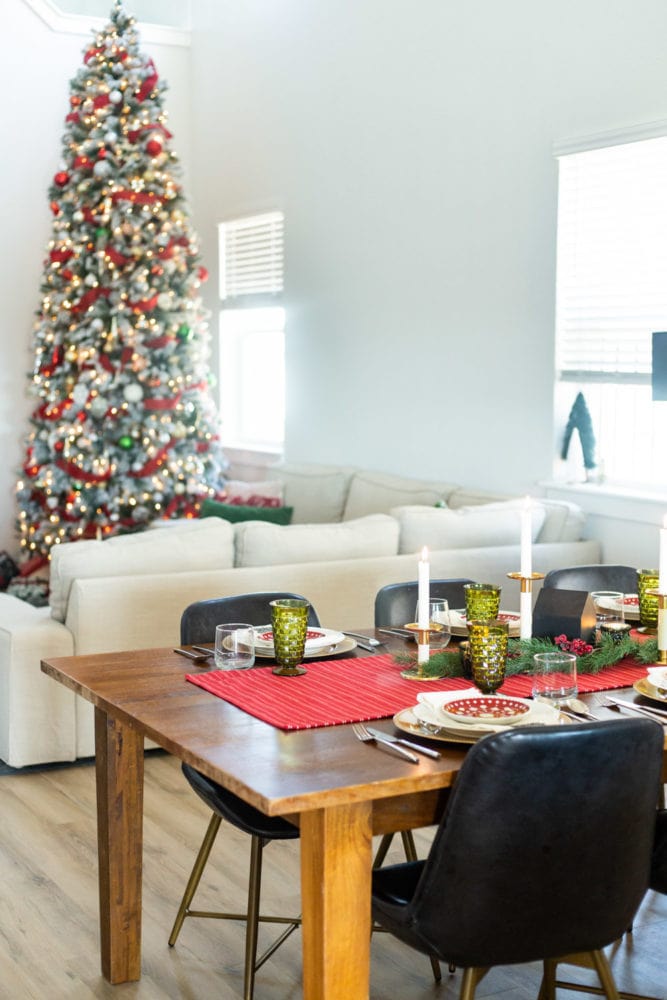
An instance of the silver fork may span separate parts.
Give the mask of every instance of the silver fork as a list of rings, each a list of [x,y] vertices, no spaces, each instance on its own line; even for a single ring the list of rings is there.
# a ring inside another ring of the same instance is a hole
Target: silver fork
[[[365,743],[370,742],[374,743],[380,749],[392,754],[397,755],[404,759],[416,764],[419,764],[419,758],[414,754],[398,745],[391,742],[372,735],[363,724],[357,723],[351,725],[355,736],[361,741]]]

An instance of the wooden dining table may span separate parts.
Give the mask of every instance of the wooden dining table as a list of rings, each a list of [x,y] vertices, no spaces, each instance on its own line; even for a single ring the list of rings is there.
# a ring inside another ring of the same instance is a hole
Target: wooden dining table
[[[284,816],[300,826],[304,998],[308,1000],[363,1000],[368,997],[370,964],[372,835],[426,826],[439,820],[467,747],[439,742],[440,758],[436,760],[420,755],[418,766],[359,742],[348,724],[285,732],[184,680],[186,675],[207,669],[166,648],[53,658],[42,662],[42,671],[94,705],[95,726],[101,952],[102,975],[113,985],[136,980],[141,976],[143,774],[145,737],[271,816]],[[380,720],[376,726],[393,732],[391,719]],[[404,647],[404,641],[377,635],[381,639]],[[371,655],[358,648],[351,656]]]

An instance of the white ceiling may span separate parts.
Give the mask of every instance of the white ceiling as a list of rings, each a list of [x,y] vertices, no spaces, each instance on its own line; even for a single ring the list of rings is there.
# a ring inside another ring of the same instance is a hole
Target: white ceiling
[[[134,16],[138,22],[151,23],[186,29],[190,29],[191,0],[125,0],[125,7],[128,13]],[[52,6],[66,14],[100,17],[108,20],[113,4],[113,0],[51,0]]]

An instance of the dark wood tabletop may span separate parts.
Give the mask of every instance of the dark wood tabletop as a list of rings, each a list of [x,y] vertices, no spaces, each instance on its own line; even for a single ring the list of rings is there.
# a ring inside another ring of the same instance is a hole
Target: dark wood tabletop
[[[143,745],[146,736],[268,814],[287,816],[300,825],[303,916],[304,990],[305,1000],[359,1000],[368,996],[370,912],[371,835],[436,823],[465,754],[466,747],[424,740],[442,752],[438,760],[420,756],[418,766],[360,743],[347,724],[287,732],[271,726],[184,680],[186,675],[206,669],[168,648],[53,658],[41,663],[44,672],[95,705],[102,972],[112,984],[140,978]],[[409,642],[359,627],[358,632],[384,640],[377,653],[410,649]],[[382,719],[377,727],[393,731],[392,719]],[[352,656],[372,655],[357,647]],[[608,713],[596,703],[596,715]]]

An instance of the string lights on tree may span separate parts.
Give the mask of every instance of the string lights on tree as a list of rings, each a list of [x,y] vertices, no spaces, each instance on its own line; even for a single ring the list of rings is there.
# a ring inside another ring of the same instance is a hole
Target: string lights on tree
[[[165,88],[151,59],[140,52],[134,20],[116,0],[109,24],[97,34],[71,84],[70,108],[65,121],[62,159],[49,192],[53,221],[41,286],[41,303],[35,326],[35,360],[30,389],[37,398],[17,492],[19,530],[23,559],[45,562],[54,543],[139,529],[156,519],[196,516],[201,499],[218,495],[223,489],[225,464],[217,437],[218,416],[210,393],[207,328],[199,288],[208,275],[200,260],[197,238],[191,229],[162,100]]]

